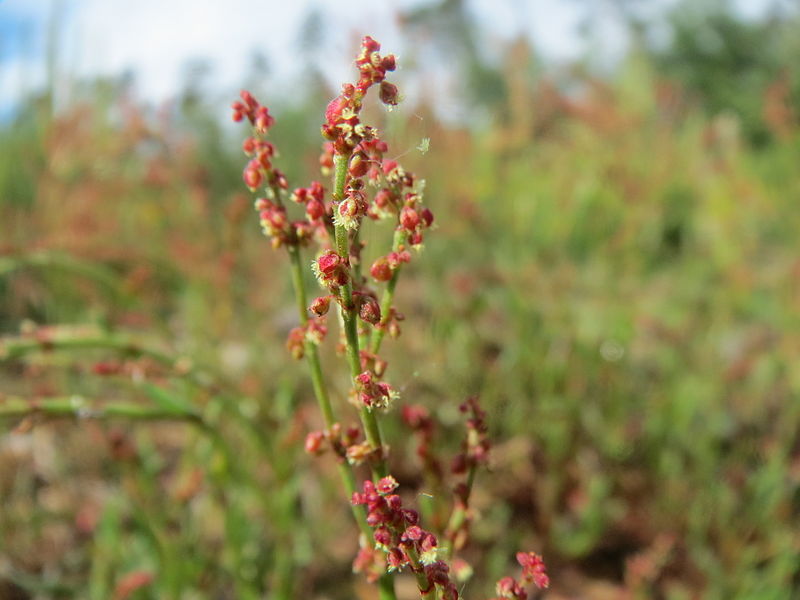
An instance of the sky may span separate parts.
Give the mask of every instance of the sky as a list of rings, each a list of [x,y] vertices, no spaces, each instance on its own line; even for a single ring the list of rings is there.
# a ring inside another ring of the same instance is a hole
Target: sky
[[[430,4],[431,0],[160,0],[0,0],[0,117],[12,110],[19,98],[46,81],[46,53],[49,27],[55,14],[58,53],[57,62],[68,76],[118,75],[128,70],[136,74],[136,89],[144,99],[156,103],[169,99],[180,87],[187,62],[198,57],[210,61],[213,86],[221,92],[233,92],[240,88],[256,51],[267,57],[275,82],[290,82],[300,55],[323,66],[333,82],[350,79],[355,36],[369,33],[402,59],[404,41],[397,22],[397,11]],[[602,39],[600,52],[609,60],[622,53],[625,46],[624,33],[609,13],[612,2],[597,0],[468,0],[469,9],[486,29],[486,45],[491,48],[493,41],[527,35],[541,56],[555,62],[577,59],[588,51],[579,31],[586,4],[605,7],[595,13]],[[319,10],[324,33],[320,44],[313,48],[298,48],[298,32],[311,8]],[[771,0],[737,0],[743,12],[757,15]],[[675,0],[642,0],[653,6],[665,6]]]

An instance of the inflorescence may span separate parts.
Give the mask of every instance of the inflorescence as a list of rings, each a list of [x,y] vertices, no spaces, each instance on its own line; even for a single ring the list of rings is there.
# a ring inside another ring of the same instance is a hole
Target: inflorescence
[[[341,93],[328,104],[321,130],[325,140],[319,162],[323,175],[333,174],[333,189],[328,190],[317,180],[291,191],[286,176],[275,166],[276,148],[267,138],[275,118],[246,90],[232,106],[234,122],[248,121],[253,129],[242,145],[249,159],[242,174],[245,185],[257,195],[255,205],[263,232],[275,248],[286,248],[296,265],[295,290],[301,306],[301,323],[289,332],[286,347],[295,359],[307,358],[327,428],[307,434],[306,451],[318,455],[330,449],[345,468],[368,462],[374,475],[357,492],[352,476],[343,476],[362,535],[362,546],[354,562],[354,571],[364,573],[372,582],[404,569],[414,572],[421,597],[460,598],[445,558],[464,546],[468,537],[470,519],[469,498],[476,469],[487,463],[490,446],[484,412],[473,397],[460,407],[467,418],[467,434],[450,470],[465,479],[454,488],[453,514],[443,534],[448,546],[443,551],[435,534],[422,528],[418,512],[406,507],[396,491],[398,483],[386,470],[385,453],[375,413],[392,405],[398,398],[397,390],[382,380],[388,364],[378,354],[385,333],[397,338],[403,316],[393,305],[394,288],[401,268],[412,260],[412,250],[419,250],[435,218],[423,200],[424,182],[387,156],[389,146],[375,128],[362,122],[360,114],[368,90],[377,86],[380,102],[393,107],[400,100],[397,87],[385,79],[396,67],[395,55],[381,55],[379,43],[365,36],[356,63],[360,74],[357,82],[343,85]],[[337,305],[342,316],[343,341],[340,346],[348,356],[351,378],[350,402],[359,409],[363,427],[344,427],[334,419],[315,349],[327,337],[326,318],[332,304]],[[381,298],[361,271],[362,242],[359,233],[365,220],[390,220],[395,224],[391,249],[373,261],[368,271],[371,283],[384,287]],[[526,599],[525,584],[532,583],[541,588],[550,584],[540,557],[534,553],[518,553],[517,558],[524,570],[521,579],[503,578],[497,584],[497,594],[504,598]],[[402,417],[420,438],[418,453],[426,468],[441,475],[441,465],[431,448],[434,429],[433,420],[425,407],[405,406]],[[319,249],[310,267],[325,293],[305,307],[306,294],[299,268],[300,250],[313,244]],[[371,533],[373,544],[363,539]]]

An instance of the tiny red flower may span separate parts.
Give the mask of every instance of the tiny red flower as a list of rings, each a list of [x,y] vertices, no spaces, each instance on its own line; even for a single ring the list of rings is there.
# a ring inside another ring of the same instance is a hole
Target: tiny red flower
[[[381,282],[389,281],[392,277],[393,271],[386,257],[380,257],[374,261],[370,269],[370,275],[377,281],[383,281]]]

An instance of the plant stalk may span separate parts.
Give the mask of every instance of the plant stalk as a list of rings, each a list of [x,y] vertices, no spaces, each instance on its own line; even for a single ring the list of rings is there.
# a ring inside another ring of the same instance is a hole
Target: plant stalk
[[[357,318],[352,296],[353,289],[351,276],[349,281],[339,289],[340,305],[346,343],[346,352],[351,374],[353,381],[361,372],[361,365],[359,353],[359,343],[357,331]],[[385,477],[388,473],[380,429],[376,416],[368,407],[361,407],[359,412],[366,439],[377,455],[377,459],[372,463],[373,476],[377,478]],[[337,203],[343,200],[349,155],[338,154],[334,155],[334,184],[333,199]],[[349,261],[349,242],[347,230],[341,225],[335,225],[335,240],[337,252],[345,262]]]
[[[346,351],[352,380],[351,385],[355,385],[355,379],[361,372],[357,318],[352,295],[355,272],[351,267],[349,281],[339,289],[340,309],[346,343]],[[366,439],[377,455],[377,459],[371,463],[373,478],[384,478],[388,473],[381,434],[375,414],[366,407],[361,407],[359,413]],[[334,188],[333,192],[334,210],[344,197],[344,191],[347,175],[347,168],[350,155],[336,153],[334,157]],[[335,225],[334,229],[336,250],[344,262],[348,265],[350,254],[348,232],[342,225]],[[396,595],[393,575],[385,574],[378,582],[380,600],[396,600]],[[366,522],[366,507],[359,506],[367,532],[364,536],[366,543],[371,543],[372,533]]]
[[[332,406],[324,380],[317,345],[307,340],[305,344],[306,359],[309,366],[314,392],[326,427],[329,431],[336,422]],[[301,255],[298,247],[289,246],[288,250],[290,258],[292,279],[299,316],[302,324],[306,324],[309,319],[307,308],[307,294],[303,277]],[[342,461],[337,464],[341,479],[349,500],[357,490],[356,480],[352,470],[346,462]],[[365,508],[360,505],[352,507],[352,511],[361,533],[368,542],[372,538],[372,532],[366,521],[367,514]]]

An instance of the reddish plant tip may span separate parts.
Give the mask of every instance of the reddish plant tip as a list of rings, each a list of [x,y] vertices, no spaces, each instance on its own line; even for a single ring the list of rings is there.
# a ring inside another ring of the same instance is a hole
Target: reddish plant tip
[[[375,40],[370,36],[365,36],[362,40],[362,47],[364,51],[368,53],[375,52],[379,51],[381,47],[379,42]]]

